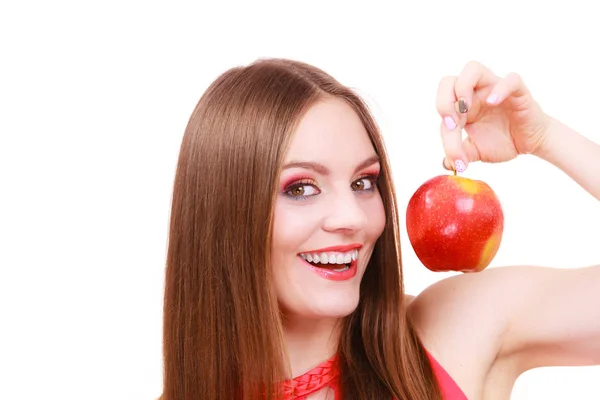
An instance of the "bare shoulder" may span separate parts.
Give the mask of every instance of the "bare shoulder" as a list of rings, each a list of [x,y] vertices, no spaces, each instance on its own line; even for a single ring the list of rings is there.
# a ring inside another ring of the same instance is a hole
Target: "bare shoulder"
[[[408,307],[409,316],[413,321],[424,346],[442,364],[465,391],[471,393],[479,392],[485,383],[488,373],[494,364],[501,349],[504,333],[508,327],[508,309],[505,305],[511,298],[511,280],[516,278],[514,267],[496,267],[477,273],[455,275],[434,283],[412,299]]]
[[[424,345],[465,390],[468,398],[480,398],[482,391],[491,392],[509,389],[519,375],[526,370],[544,366],[569,366],[600,365],[600,323],[600,316],[598,283],[600,279],[600,264],[583,268],[557,268],[534,266],[495,267],[478,273],[456,275],[433,284],[413,299],[408,307],[408,312]]]
[[[458,329],[465,335],[467,330],[477,334],[483,333],[496,337],[505,329],[513,313],[520,308],[519,304],[525,303],[538,295],[537,288],[543,288],[550,279],[558,280],[563,270],[533,266],[493,267],[478,273],[458,274],[432,284],[410,302],[409,313],[415,324],[425,335],[448,334],[447,330]]]
[[[496,267],[477,273],[458,274],[439,281],[430,286],[412,300],[409,307],[409,313],[417,328],[426,339],[431,338],[438,342],[437,336],[441,336],[448,340],[456,341],[455,345],[459,345],[458,341],[474,345],[479,343],[478,337],[485,335],[485,343],[487,347],[495,345],[499,346],[500,342],[494,343],[492,339],[499,339],[507,325],[508,317],[506,304],[511,302],[511,289],[520,276],[518,267]]]

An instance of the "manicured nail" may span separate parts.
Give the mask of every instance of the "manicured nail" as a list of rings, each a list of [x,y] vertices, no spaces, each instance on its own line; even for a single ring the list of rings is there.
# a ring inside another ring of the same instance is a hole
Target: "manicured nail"
[[[465,163],[461,160],[455,160],[455,168],[457,172],[464,172],[466,169],[466,167]]]
[[[448,116],[446,116],[445,118],[444,116],[444,121],[447,128],[447,129],[452,130],[453,130],[456,128],[456,124],[452,118]]]
[[[456,104],[456,108],[457,112],[465,114],[468,110],[468,105],[465,99],[464,98],[460,98]]]
[[[486,101],[490,104],[496,104],[497,100],[498,102],[498,98],[497,94],[493,93],[489,95]]]

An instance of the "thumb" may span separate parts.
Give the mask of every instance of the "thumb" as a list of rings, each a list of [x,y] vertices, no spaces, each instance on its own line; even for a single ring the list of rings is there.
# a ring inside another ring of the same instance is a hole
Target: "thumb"
[[[470,136],[468,136],[463,140],[462,145],[463,151],[466,156],[466,161],[469,163],[473,162],[480,161],[481,157],[480,156],[479,151],[474,142],[472,141]]]
[[[445,156],[443,164],[445,169],[462,172],[468,167],[468,157],[463,145],[462,134],[462,126],[455,124],[451,121],[442,121],[440,128],[442,142],[445,154]]]
[[[470,136],[466,136],[468,137],[462,141],[462,150],[465,157],[466,164],[464,165],[465,169],[468,164],[472,162],[480,161],[480,156],[479,151],[473,141],[472,141]],[[443,164],[444,168],[451,171],[455,170],[453,166],[449,161],[447,157],[444,157]],[[458,170],[457,170],[459,172],[463,172]]]

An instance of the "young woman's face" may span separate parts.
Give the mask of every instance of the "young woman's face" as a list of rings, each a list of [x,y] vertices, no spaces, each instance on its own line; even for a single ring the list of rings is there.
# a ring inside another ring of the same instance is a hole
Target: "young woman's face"
[[[275,209],[272,260],[275,287],[280,306],[286,315],[313,318],[342,317],[351,313],[358,305],[360,283],[377,240],[385,226],[385,215],[382,200],[375,184],[381,168],[376,153],[362,122],[352,108],[341,99],[327,99],[319,102],[312,107],[300,122],[284,162]]]

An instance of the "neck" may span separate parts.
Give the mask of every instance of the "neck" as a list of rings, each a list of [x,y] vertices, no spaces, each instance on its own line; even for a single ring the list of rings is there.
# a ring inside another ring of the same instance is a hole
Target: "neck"
[[[339,319],[309,319],[297,317],[298,318],[285,318],[283,326],[284,340],[292,378],[301,375],[323,362],[327,360],[337,353],[341,328],[343,320]]]

